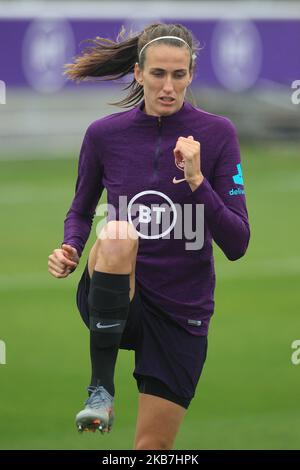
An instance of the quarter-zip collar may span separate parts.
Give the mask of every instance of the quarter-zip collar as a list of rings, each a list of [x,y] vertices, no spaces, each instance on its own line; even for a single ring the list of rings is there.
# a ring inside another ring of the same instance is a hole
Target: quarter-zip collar
[[[140,103],[132,110],[133,114],[134,121],[138,121],[141,124],[147,126],[156,126],[160,123],[162,125],[175,124],[173,123],[179,124],[183,124],[189,111],[193,106],[184,101],[182,107],[176,112],[170,115],[166,116],[155,116],[146,114],[143,110],[145,104],[144,100]]]

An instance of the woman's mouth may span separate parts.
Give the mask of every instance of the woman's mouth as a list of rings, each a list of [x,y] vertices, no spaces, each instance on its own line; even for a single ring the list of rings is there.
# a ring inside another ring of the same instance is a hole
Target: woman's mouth
[[[171,97],[160,97],[159,99],[160,103],[161,103],[165,106],[170,106],[175,103],[175,99]]]

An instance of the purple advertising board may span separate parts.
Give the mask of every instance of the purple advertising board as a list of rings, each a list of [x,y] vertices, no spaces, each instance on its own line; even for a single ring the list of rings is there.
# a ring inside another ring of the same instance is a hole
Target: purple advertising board
[[[293,81],[300,78],[300,54],[296,53],[300,40],[300,19],[275,19],[271,20],[261,19],[231,19],[220,21],[214,19],[196,20],[184,20],[172,18],[172,23],[181,23],[189,28],[202,46],[197,58],[197,66],[194,83],[200,86],[225,89],[235,92],[245,91],[254,87],[286,86],[290,87]],[[43,93],[55,92],[66,86],[71,86],[63,76],[63,65],[68,62],[85,47],[82,40],[99,36],[115,39],[122,25],[128,25],[128,20],[120,19],[100,19],[32,18],[16,19],[0,18],[0,79],[4,81],[8,87],[28,87]],[[166,18],[160,21],[171,22]]]

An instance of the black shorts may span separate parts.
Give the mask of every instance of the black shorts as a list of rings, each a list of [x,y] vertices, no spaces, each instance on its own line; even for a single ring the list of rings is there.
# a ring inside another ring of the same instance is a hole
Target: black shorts
[[[206,357],[207,351],[207,336],[195,336],[189,333],[180,326],[169,316],[164,314],[158,309],[156,313],[152,309],[147,308],[147,300],[144,295],[142,289],[136,280],[135,293],[130,305],[129,313],[125,328],[121,338],[120,349],[135,350],[135,368],[133,375],[137,382],[139,393],[146,393],[164,398],[180,405],[187,409],[195,393]],[[78,285],[76,298],[79,311],[85,324],[89,328],[88,296],[90,280],[87,264]]]

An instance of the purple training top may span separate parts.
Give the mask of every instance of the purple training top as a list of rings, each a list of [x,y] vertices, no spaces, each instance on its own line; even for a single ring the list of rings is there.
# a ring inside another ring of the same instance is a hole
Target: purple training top
[[[185,102],[180,110],[170,116],[154,117],[143,112],[144,101],[132,109],[110,115],[95,121],[87,129],[80,153],[75,195],[64,222],[64,242],[76,248],[80,257],[89,236],[96,208],[103,189],[107,189],[107,200],[117,211],[115,217],[108,213],[108,219],[127,220],[127,216],[120,216],[119,195],[126,196],[128,204],[137,194],[147,191],[151,192],[137,196],[134,203],[141,207],[165,207],[171,199],[177,209],[189,205],[193,229],[200,233],[203,223],[197,218],[196,209],[198,204],[204,204],[204,245],[197,249],[187,249],[187,241],[191,242],[191,238],[186,238],[184,230],[181,237],[176,236],[176,229],[182,225],[183,218],[177,217],[177,223],[167,236],[150,238],[143,236],[144,232],[139,227],[146,226],[147,219],[140,219],[141,225],[136,227],[141,233],[136,265],[136,280],[150,315],[152,307],[170,316],[193,335],[207,335],[209,321],[214,309],[214,298],[215,278],[212,239],[221,248],[229,260],[236,260],[246,253],[250,235],[241,168],[239,145],[235,129],[229,119],[206,112]],[[179,137],[191,135],[201,143],[201,170],[204,176],[202,184],[193,192],[186,181],[174,185],[173,178],[184,179],[184,172],[175,165],[173,150]],[[152,220],[164,223],[157,212],[148,210]]]

